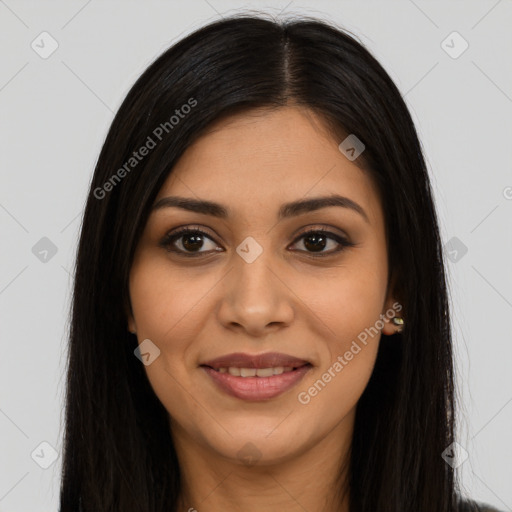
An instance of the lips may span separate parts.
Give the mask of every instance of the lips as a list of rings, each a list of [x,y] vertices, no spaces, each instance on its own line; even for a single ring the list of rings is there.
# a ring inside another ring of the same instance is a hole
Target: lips
[[[261,369],[279,367],[288,367],[297,368],[311,363],[302,359],[285,354],[272,352],[257,355],[253,355],[242,353],[234,353],[227,355],[202,363],[201,366],[207,366],[214,369],[234,367],[241,368],[257,368]]]
[[[207,361],[200,365],[213,382],[217,389],[233,397],[249,401],[258,401],[267,400],[277,397],[297,384],[312,367],[311,363],[305,360],[285,354],[275,353],[268,353],[257,355],[252,355],[240,353],[234,353]]]

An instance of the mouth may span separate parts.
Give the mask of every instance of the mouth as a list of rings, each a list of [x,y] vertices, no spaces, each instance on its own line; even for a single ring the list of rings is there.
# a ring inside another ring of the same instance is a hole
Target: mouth
[[[304,365],[293,367],[290,366],[286,367],[281,366],[265,368],[248,368],[232,366],[228,367],[220,367],[218,368],[208,367],[217,372],[223,374],[227,373],[232,376],[245,378],[254,377],[264,378],[291,372],[310,364],[306,362]]]
[[[217,389],[233,397],[248,401],[260,401],[272,399],[282,394],[296,385],[310,371],[313,366],[310,362],[284,354],[270,353],[254,356],[239,353],[221,357],[200,365],[213,382]]]

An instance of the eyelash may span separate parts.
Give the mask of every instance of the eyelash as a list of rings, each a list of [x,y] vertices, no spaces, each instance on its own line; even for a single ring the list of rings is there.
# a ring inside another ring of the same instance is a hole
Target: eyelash
[[[180,249],[172,248],[171,247],[174,242],[186,234],[199,234],[215,242],[210,235],[210,234],[199,228],[193,228],[187,227],[175,232],[168,233],[158,244],[169,252],[173,252],[185,257],[200,257],[203,255],[211,254],[211,251],[206,251],[193,253],[184,251]],[[314,228],[306,231],[302,233],[293,241],[292,245],[312,234],[319,234],[337,242],[342,246],[341,248],[327,252],[316,253],[308,251],[300,250],[297,252],[305,252],[316,258],[319,257],[324,257],[339,253],[349,247],[353,247],[355,244],[349,241],[344,237],[321,228]]]

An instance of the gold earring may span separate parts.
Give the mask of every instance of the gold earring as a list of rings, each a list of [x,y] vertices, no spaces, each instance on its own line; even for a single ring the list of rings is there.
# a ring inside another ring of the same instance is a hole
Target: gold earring
[[[400,334],[403,330],[404,326],[404,319],[401,317],[393,317],[393,319],[392,320],[395,325],[399,326],[396,332]]]

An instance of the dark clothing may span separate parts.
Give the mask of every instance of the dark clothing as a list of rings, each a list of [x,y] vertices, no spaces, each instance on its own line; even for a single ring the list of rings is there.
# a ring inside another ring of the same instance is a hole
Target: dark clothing
[[[478,502],[471,500],[462,500],[459,504],[458,512],[504,512],[484,503]]]

